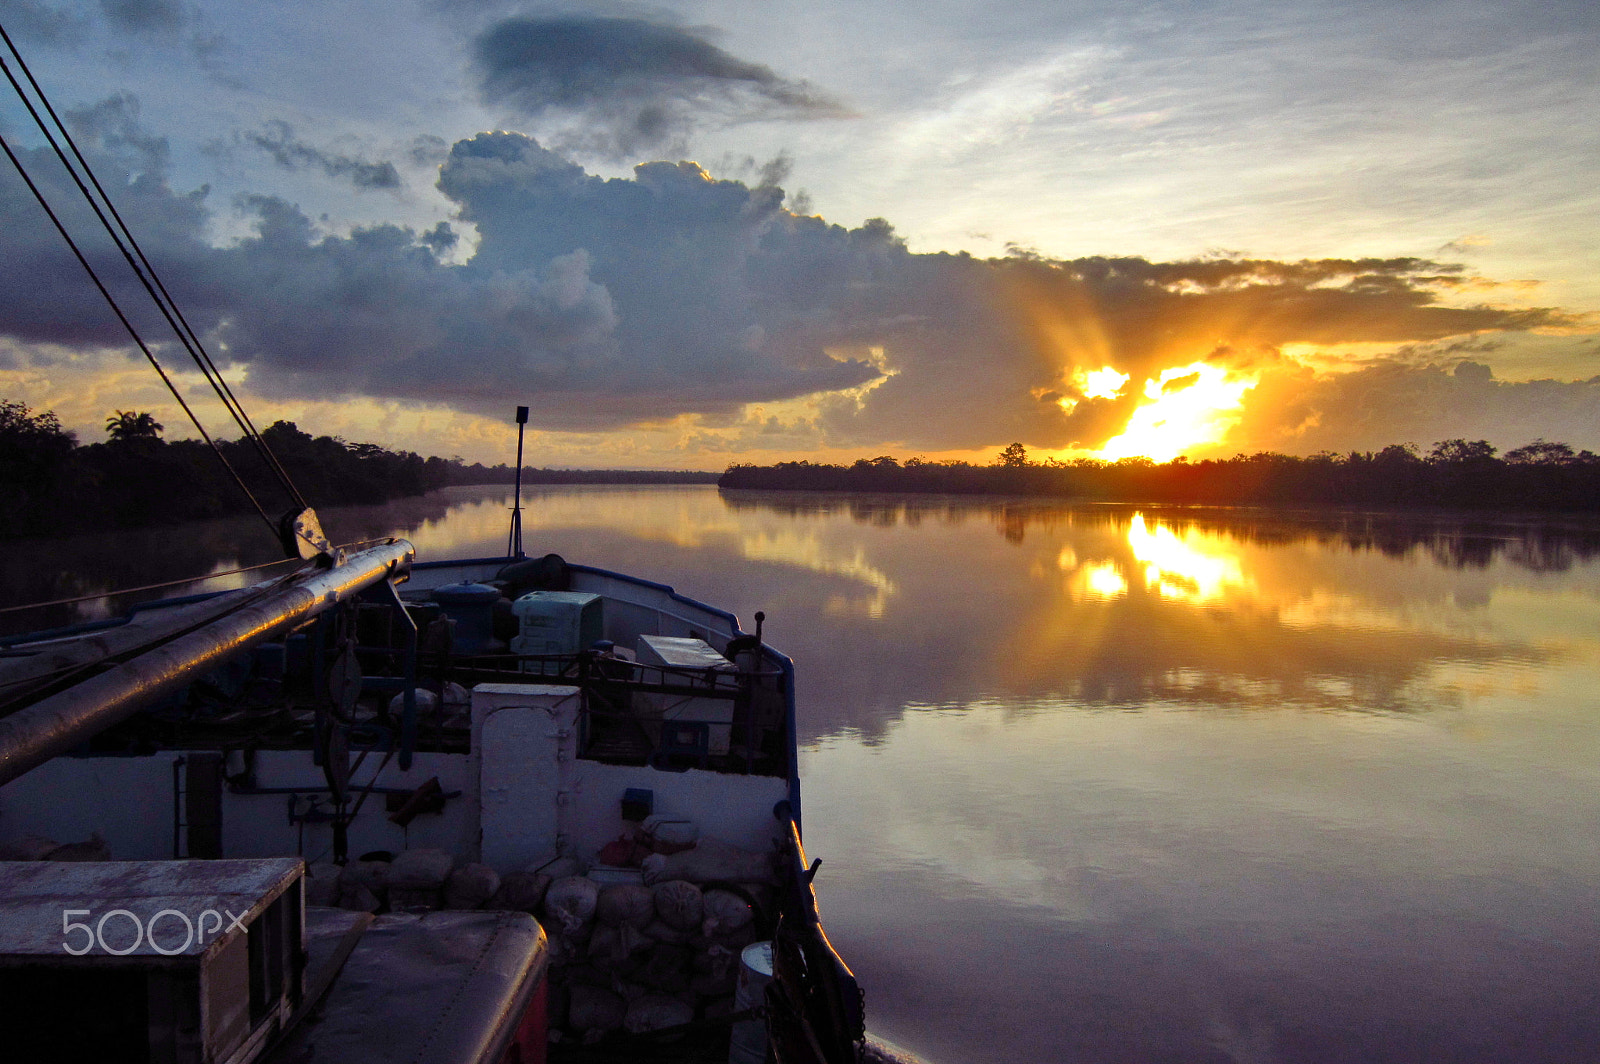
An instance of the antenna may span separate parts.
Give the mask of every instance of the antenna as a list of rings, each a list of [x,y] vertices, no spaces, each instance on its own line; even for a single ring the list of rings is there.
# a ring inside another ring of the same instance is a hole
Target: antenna
[[[523,548],[520,497],[523,462],[523,443],[524,431],[529,415],[529,407],[519,405],[516,409],[516,422],[518,430],[514,501],[508,542],[507,555],[519,559],[525,557]]]

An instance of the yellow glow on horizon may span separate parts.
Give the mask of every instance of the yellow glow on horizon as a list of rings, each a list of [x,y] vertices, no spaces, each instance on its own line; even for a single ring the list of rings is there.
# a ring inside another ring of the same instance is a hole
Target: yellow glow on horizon
[[[1227,370],[1201,361],[1165,370],[1156,378],[1147,380],[1144,391],[1148,401],[1135,410],[1123,432],[1107,442],[1098,455],[1107,460],[1141,456],[1160,462],[1170,461],[1191,448],[1219,442],[1237,420],[1244,393],[1256,385],[1258,376],[1230,378]],[[1195,380],[1173,389],[1168,385],[1191,377]]]

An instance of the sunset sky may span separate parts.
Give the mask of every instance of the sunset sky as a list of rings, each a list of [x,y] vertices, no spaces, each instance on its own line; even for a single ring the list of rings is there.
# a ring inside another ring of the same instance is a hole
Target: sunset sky
[[[1001,5],[870,1],[530,5],[456,0],[228,4],[179,0],[0,0],[0,17],[258,424],[287,417],[308,431],[488,462],[507,460],[511,407],[533,406],[529,458],[535,465],[718,469],[732,462],[923,455],[984,460],[1015,439],[1037,455],[1307,453],[1481,436],[1506,450],[1540,437],[1600,451],[1600,10],[1594,2],[1021,0]],[[0,397],[51,410],[88,442],[113,409],[153,410],[172,436],[186,435],[180,415],[13,172],[0,172]],[[13,96],[0,109],[0,130],[110,276],[123,277]],[[169,341],[130,293],[147,338]],[[196,405],[220,429],[221,409]]]

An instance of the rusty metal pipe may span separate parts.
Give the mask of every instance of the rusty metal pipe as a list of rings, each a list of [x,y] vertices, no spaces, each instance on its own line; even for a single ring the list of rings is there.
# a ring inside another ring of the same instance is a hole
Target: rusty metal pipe
[[[416,548],[402,539],[351,554],[341,566],[319,572],[140,655],[0,719],[0,786],[69,750],[227,660],[230,656],[297,626],[380,580],[408,573]]]

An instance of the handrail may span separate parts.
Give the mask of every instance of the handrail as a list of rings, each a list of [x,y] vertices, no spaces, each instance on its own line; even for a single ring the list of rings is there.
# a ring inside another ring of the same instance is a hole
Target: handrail
[[[270,591],[248,605],[0,719],[0,786],[69,750],[218,665],[236,653],[294,627],[347,600],[378,581],[405,575],[414,559],[415,548],[403,539],[350,555],[341,566],[290,577],[295,584]]]
[[[865,1036],[863,995],[853,974],[829,941],[819,918],[812,882],[821,862],[809,864],[788,802],[779,802],[773,813],[783,825],[783,837],[779,842],[782,910],[773,942],[773,981],[767,991],[771,1037],[777,1064],[853,1064]]]

